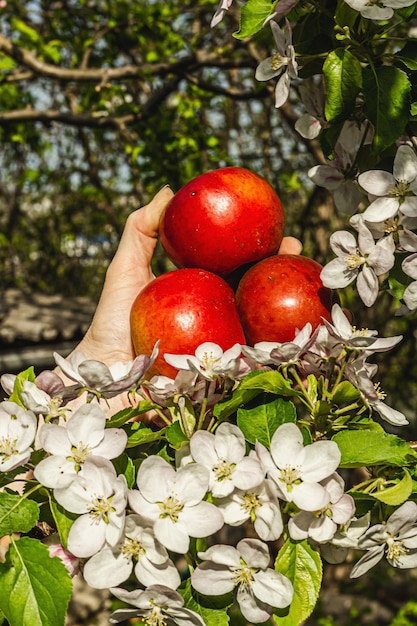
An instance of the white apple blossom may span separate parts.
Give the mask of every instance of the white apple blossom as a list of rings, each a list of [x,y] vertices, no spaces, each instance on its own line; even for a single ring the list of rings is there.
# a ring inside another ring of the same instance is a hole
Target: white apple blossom
[[[211,380],[219,376],[230,375],[232,376],[240,370],[240,366],[239,362],[242,349],[241,345],[236,343],[230,348],[224,351],[218,344],[210,342],[204,342],[195,349],[195,355],[182,355],[166,353],[164,357],[169,364],[178,369],[189,370],[200,375],[206,379]]]
[[[358,150],[361,144],[370,142],[368,126],[358,124],[354,122],[345,122],[334,148],[333,160],[327,160],[326,165],[318,165],[309,169],[308,174],[315,184],[332,191],[335,205],[338,210],[345,214],[351,215],[355,213],[363,200],[363,196],[356,182],[357,168],[355,164]]]
[[[242,352],[247,356],[256,362],[263,365],[286,365],[298,362],[311,343],[312,333],[312,327],[309,322],[300,330],[295,332],[294,341],[281,343],[265,341],[259,342],[252,347],[246,346],[242,346]]]
[[[156,358],[158,353],[158,347],[156,343],[151,356],[139,355],[132,361],[125,363],[117,362],[109,366],[100,361],[85,358],[81,352],[75,351],[67,360],[57,353],[53,355],[56,363],[67,377],[76,382],[75,387],[80,391],[86,391],[91,395],[108,399],[127,391],[129,391],[137,385]]]
[[[106,545],[84,564],[83,575],[87,583],[94,588],[105,589],[117,586],[127,580],[133,571],[138,581],[146,587],[153,584],[160,584],[175,589],[180,585],[181,580],[177,569],[169,556],[167,551],[153,535],[152,525],[140,516],[133,514],[126,517],[122,538],[114,547]]]
[[[33,450],[31,447],[34,441],[37,429],[37,420],[35,414],[31,411],[24,409],[15,402],[8,400],[0,402],[0,472],[8,472],[24,464],[28,461]]]
[[[358,360],[348,364],[345,370],[345,377],[360,391],[365,404],[377,412],[383,420],[395,426],[403,426],[409,423],[403,413],[391,407],[385,403],[386,393],[382,391],[379,383],[374,383],[371,379],[369,369],[363,361]]]
[[[59,558],[64,565],[68,571],[71,577],[73,577],[79,573],[79,558],[70,553],[67,549],[65,549],[61,543],[49,543],[47,545],[50,556]]]
[[[293,423],[283,423],[275,432],[271,440],[271,453],[258,441],[255,447],[256,451],[267,474],[277,485],[279,498],[288,502],[293,502],[300,510],[309,511],[319,511],[329,503],[329,494],[320,482],[333,474],[340,462],[341,454],[337,445],[334,441],[323,440],[304,446],[302,434],[299,428]]]
[[[320,510],[316,511],[301,511],[289,519],[288,526],[289,533],[292,539],[297,540],[303,540],[309,538],[318,543],[327,543],[333,538],[339,526],[343,524],[347,524],[352,518],[355,512],[355,504],[352,496],[344,493],[344,481],[336,472],[320,483],[328,493],[328,504]]]
[[[361,517],[354,517],[346,523],[340,526],[330,542],[320,545],[320,551],[323,557],[327,562],[335,564],[342,563],[345,559],[350,549],[357,549],[359,540],[369,527],[370,523],[370,512]]]
[[[417,217],[417,155],[409,145],[401,145],[397,150],[393,167],[393,173],[381,170],[369,170],[359,175],[358,181],[362,188],[375,198],[362,215],[367,222],[379,222],[394,218],[399,213],[412,218]]]
[[[70,528],[68,539],[68,550],[73,554],[81,558],[89,557],[98,552],[107,543],[111,546],[115,546],[119,540],[123,531],[127,499],[127,486],[125,477],[121,475],[117,476],[115,469],[110,461],[101,457],[91,455],[86,459],[76,480],[61,488],[54,489],[54,496],[57,502],[68,511],[79,515]]]
[[[153,523],[153,531],[160,543],[170,550],[177,552],[184,553],[188,551],[190,537],[200,538],[209,536],[221,528],[224,522],[221,512],[212,504],[203,500],[208,490],[210,476],[207,468],[197,463],[193,463],[182,466],[176,471],[169,463],[159,456],[150,456],[141,463],[138,473],[137,482],[138,490],[131,490],[129,494],[129,501],[131,509]]]
[[[410,6],[414,3],[415,0],[345,0],[346,3],[353,9],[359,12],[364,18],[378,21],[390,19],[394,13],[394,9],[399,9]]]
[[[160,375],[152,377],[149,382],[144,382],[143,387],[148,390],[150,398],[159,405],[166,406],[167,400],[174,397],[192,394],[196,386],[197,374],[193,371],[189,371],[181,369],[178,372],[175,379]],[[200,381],[200,384],[205,387],[204,381]]]
[[[246,490],[257,486],[264,480],[264,473],[257,458],[246,455],[246,445],[245,438],[241,430],[233,424],[225,422],[218,426],[214,434],[207,431],[201,430],[194,433],[190,440],[191,455],[196,462],[206,467],[209,471],[209,489],[214,497],[219,498],[227,496],[236,488]]]
[[[327,127],[324,110],[325,104],[325,95],[322,83],[318,83],[315,77],[310,77],[303,80],[299,87],[299,91],[301,99],[308,113],[302,115],[295,123],[295,130],[303,137],[309,139],[314,139],[319,135],[323,127]]]
[[[9,397],[13,392],[14,391],[14,387],[17,376],[14,374],[6,373],[1,375],[0,379],[0,383],[3,389]]]
[[[136,607],[119,609],[112,613],[109,620],[111,624],[129,621],[134,618],[139,618],[141,623],[150,626],[205,626],[205,622],[198,614],[191,610],[184,607],[184,599],[178,592],[162,585],[151,585],[147,589],[143,590],[138,589],[133,591],[127,591],[121,588],[112,588],[111,593],[124,602]]]
[[[174,380],[165,376],[153,376],[149,382],[143,383],[142,388],[146,388],[152,401],[165,408],[169,402],[179,403],[180,398],[189,398],[192,404],[201,404],[205,398],[208,406],[212,406],[222,398],[222,394],[219,392],[216,378],[210,381],[207,386],[207,380],[198,376],[196,372],[180,369]]]
[[[417,567],[417,503],[408,500],[393,512],[386,522],[372,526],[363,534],[358,543],[359,549],[367,549],[365,555],[356,563],[351,572],[351,578],[355,578],[364,574],[381,560],[385,554],[387,560],[392,566],[404,569]]]
[[[68,409],[62,406],[62,399],[58,396],[51,397],[50,395],[38,387],[36,383],[27,380],[23,382],[21,394],[21,399],[26,408],[33,411],[36,414],[41,415],[46,419],[51,419],[58,418],[65,415]]]
[[[42,425],[39,432],[39,441],[41,446],[50,455],[38,463],[34,471],[37,481],[52,489],[65,487],[77,476],[90,454],[110,459],[116,458],[124,451],[127,441],[127,433],[122,429],[110,428],[106,429],[106,416],[97,404],[84,404],[67,420],[66,427],[48,423]]]
[[[293,8],[298,4],[299,0],[279,0],[279,2],[275,3],[274,7],[274,11],[267,17],[263,24],[264,27],[268,22],[272,21],[278,22]]]
[[[293,588],[291,582],[285,576],[269,567],[270,557],[268,546],[260,540],[247,538],[240,541],[235,548],[229,545],[212,545],[207,551],[197,553],[202,562],[194,571],[191,576],[191,585],[200,593],[207,595],[220,595],[230,592],[237,586],[237,599],[243,616],[251,623],[259,623],[267,621],[271,617],[273,608],[284,608],[291,603],[293,595]]]
[[[372,233],[375,239],[379,239],[389,234],[392,234],[395,242],[397,251],[404,252],[417,252],[417,234],[414,232],[417,228],[417,217],[408,217],[400,213],[391,218],[378,222],[370,222],[365,220],[366,225]]]
[[[379,284],[378,277],[386,273],[393,267],[395,260],[394,254],[395,250],[395,244],[391,234],[375,243],[372,234],[366,226],[362,216],[357,216],[362,219],[354,220],[354,226],[358,231],[358,242],[353,234],[347,231],[337,231],[330,236],[330,246],[337,257],[328,263],[321,271],[321,278],[325,286],[334,289],[346,287],[356,279],[356,285],[359,295],[366,306],[373,306],[379,292]]]
[[[312,342],[303,358],[303,367],[309,371],[315,372],[318,377],[322,374],[322,363],[330,359],[339,359],[341,350],[340,340],[333,336],[329,331],[326,325],[322,324],[317,327],[312,336]]]
[[[265,479],[261,484],[251,489],[245,490],[236,490],[227,497],[219,499],[217,503],[217,507],[223,514],[225,523],[234,527],[242,525],[250,520],[253,524],[256,532],[260,539],[264,541],[273,541],[277,540],[281,537],[283,529],[283,522],[275,485],[270,479]]]
[[[323,321],[332,336],[342,343],[345,346],[357,350],[373,353],[384,352],[390,350],[402,340],[402,336],[394,336],[387,338],[377,338],[378,331],[366,329],[358,329],[352,325],[343,311],[339,304],[334,304],[331,311],[332,319],[332,324],[324,319]]]
[[[413,254],[408,256],[403,260],[402,265],[402,269],[404,273],[415,280],[407,286],[404,292],[403,297],[405,304],[409,310],[409,311],[413,311],[417,309],[417,254]]]
[[[288,100],[291,79],[297,78],[298,72],[298,68],[295,56],[295,51],[292,42],[292,27],[286,18],[286,24],[283,31],[275,21],[269,22],[271,27],[276,47],[276,51],[272,56],[265,59],[258,65],[255,74],[255,78],[260,81],[266,81],[279,76],[275,91],[275,107],[279,108]]]
[[[212,18],[210,25],[212,28],[218,25],[222,20],[227,11],[229,10],[233,2],[233,0],[220,0],[220,1],[215,13]]]

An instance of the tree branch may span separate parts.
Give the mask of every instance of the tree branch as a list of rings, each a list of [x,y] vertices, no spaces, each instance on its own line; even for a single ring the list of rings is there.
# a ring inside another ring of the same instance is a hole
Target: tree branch
[[[186,56],[175,62],[134,64],[127,64],[119,67],[97,68],[86,67],[80,68],[65,68],[42,61],[32,52],[14,44],[6,37],[0,34],[0,50],[9,56],[14,60],[40,76],[66,82],[85,82],[102,83],[114,80],[121,80],[137,78],[149,73],[164,76],[171,74],[179,75],[186,71],[197,70],[199,66],[214,67],[225,69],[244,67],[249,67],[250,63],[247,59],[229,60],[220,60],[216,54],[202,50],[194,54]]]

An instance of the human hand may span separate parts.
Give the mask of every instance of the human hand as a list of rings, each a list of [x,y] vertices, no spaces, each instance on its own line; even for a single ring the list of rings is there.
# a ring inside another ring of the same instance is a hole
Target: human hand
[[[157,243],[159,222],[164,209],[173,196],[172,190],[167,186],[160,190],[148,204],[129,215],[116,253],[107,271],[103,290],[92,323],[85,336],[77,347],[88,358],[102,361],[108,365],[118,361],[128,362],[135,357],[131,340],[129,319],[131,306],[138,293],[153,277],[151,266],[152,257]]]

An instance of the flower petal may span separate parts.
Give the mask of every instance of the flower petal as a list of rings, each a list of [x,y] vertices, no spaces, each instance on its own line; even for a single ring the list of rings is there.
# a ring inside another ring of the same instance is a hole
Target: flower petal
[[[269,568],[263,571],[260,571],[255,574],[255,579],[252,587],[254,595],[263,602],[277,608],[283,608],[287,606],[291,603],[293,596],[293,587],[289,579],[280,573]]]

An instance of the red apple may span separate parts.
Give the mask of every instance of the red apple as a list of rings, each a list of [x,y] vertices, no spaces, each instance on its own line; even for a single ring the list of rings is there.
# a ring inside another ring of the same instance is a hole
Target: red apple
[[[208,341],[219,344],[224,351],[236,343],[245,344],[245,339],[239,318],[233,291],[222,278],[205,270],[189,268],[172,271],[159,276],[141,290],[133,303],[130,316],[132,340],[137,354],[150,354],[157,340],[160,340],[158,357],[148,374],[152,376],[158,374],[174,377],[178,371],[164,360],[163,353],[184,354],[193,354],[201,343]]]
[[[244,264],[252,263],[274,254],[278,251],[283,236],[284,222],[283,209],[279,198],[272,187],[264,178],[249,170],[238,167],[225,167],[202,174],[188,183],[177,192],[167,207],[162,217],[159,230],[161,243],[171,261],[178,267],[194,267],[206,269],[226,277]]]
[[[301,330],[307,322],[311,323],[314,330],[322,321],[322,317],[331,320],[332,293],[330,289],[324,287],[320,277],[322,266],[312,259],[302,256],[288,255],[276,255],[263,260],[251,267],[241,280],[237,289],[236,298],[239,313],[245,335],[249,345],[262,341],[288,342],[294,339],[296,329]]]

